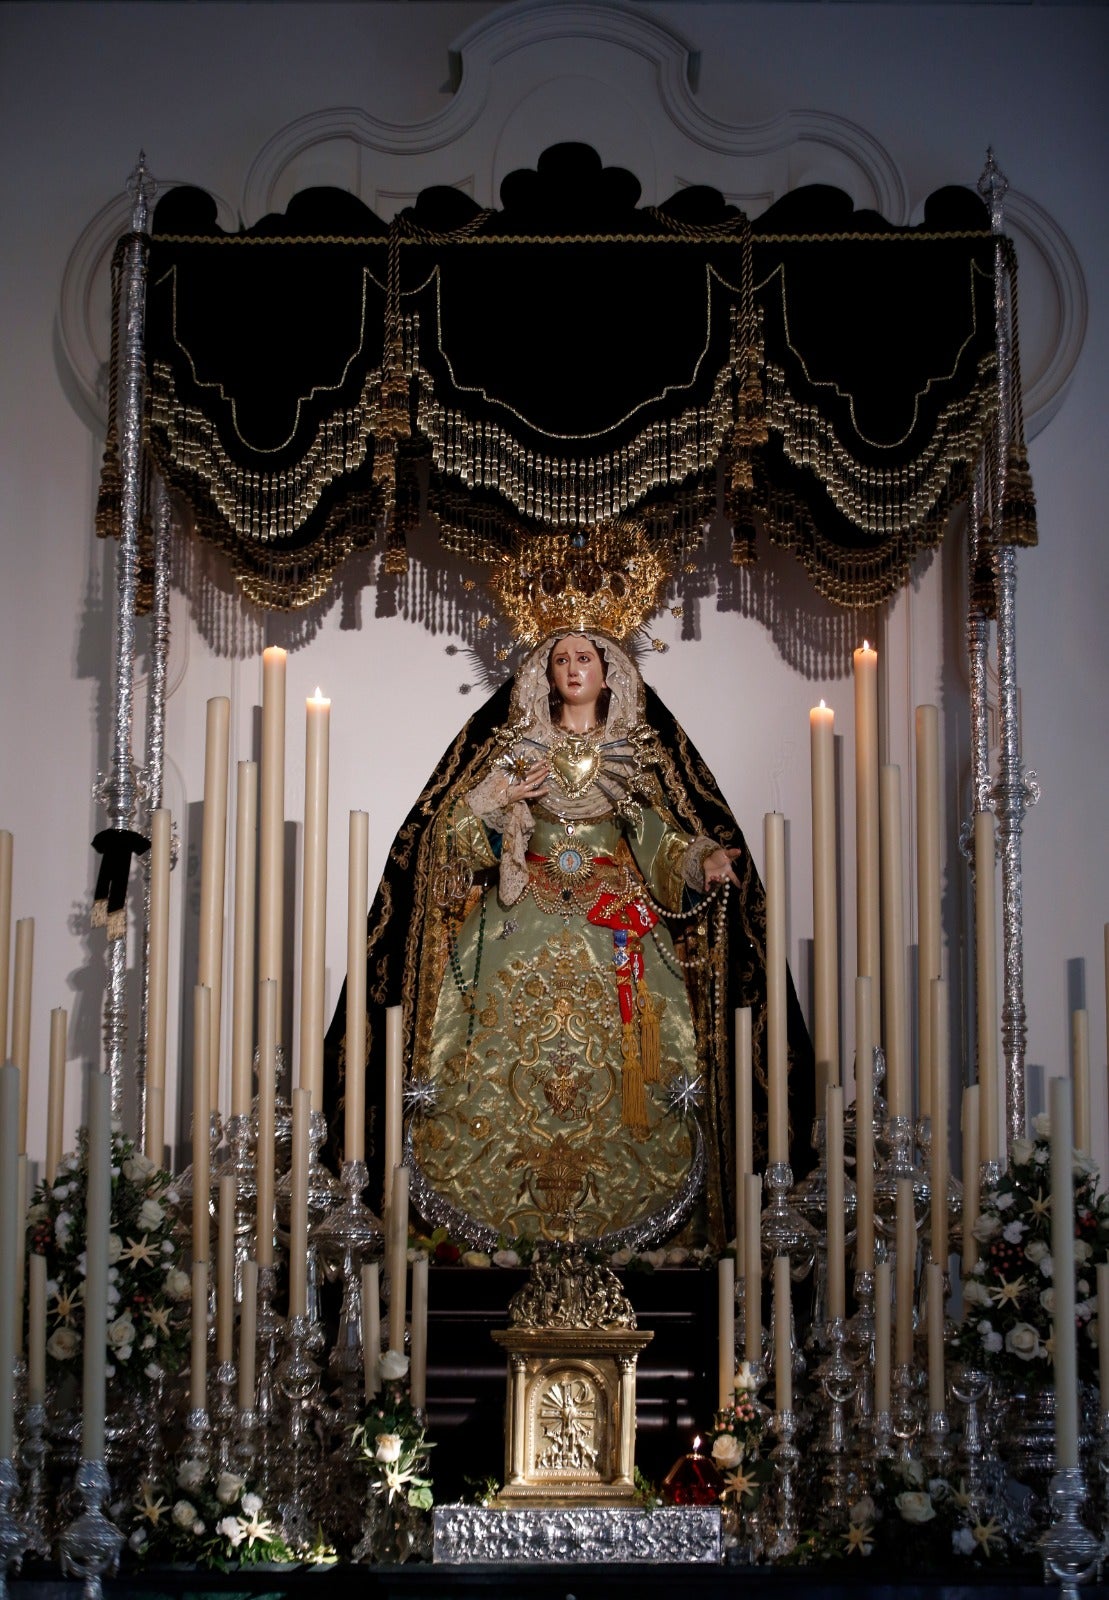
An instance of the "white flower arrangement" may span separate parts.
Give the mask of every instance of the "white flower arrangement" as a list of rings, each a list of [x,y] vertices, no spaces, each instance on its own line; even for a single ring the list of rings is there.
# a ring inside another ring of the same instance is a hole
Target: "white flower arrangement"
[[[283,1539],[278,1524],[266,1515],[261,1496],[247,1489],[244,1480],[236,1474],[220,1470],[213,1480],[203,1462],[188,1458],[180,1464],[172,1488],[143,1479],[132,1505],[131,1526],[126,1546],[134,1560],[174,1560],[225,1570],[256,1564],[294,1562],[299,1559]]]

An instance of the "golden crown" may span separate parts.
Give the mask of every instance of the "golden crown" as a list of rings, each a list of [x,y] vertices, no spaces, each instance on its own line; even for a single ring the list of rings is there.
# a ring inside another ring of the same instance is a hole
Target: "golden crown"
[[[573,532],[532,536],[514,552],[501,558],[488,582],[517,639],[529,646],[556,632],[600,631],[620,641],[635,633],[658,608],[672,569],[671,556],[663,542],[649,541],[643,525],[629,518]]]

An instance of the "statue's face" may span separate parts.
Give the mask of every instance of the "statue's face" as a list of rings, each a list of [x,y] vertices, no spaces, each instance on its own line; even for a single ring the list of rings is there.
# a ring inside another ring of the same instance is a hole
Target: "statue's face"
[[[557,693],[565,704],[589,707],[594,706],[605,684],[604,669],[596,648],[586,637],[570,634],[556,642],[550,658],[550,676]]]

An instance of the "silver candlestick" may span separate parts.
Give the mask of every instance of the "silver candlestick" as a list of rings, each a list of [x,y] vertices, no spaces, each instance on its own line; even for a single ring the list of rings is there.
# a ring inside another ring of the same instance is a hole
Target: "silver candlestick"
[[[312,1357],[313,1328],[309,1317],[297,1315],[289,1318],[287,1325],[287,1352],[278,1369],[278,1386],[288,1402],[288,1430],[283,1456],[285,1491],[281,1506],[283,1536],[292,1549],[307,1549],[312,1545],[315,1534],[314,1502],[309,1486],[315,1482],[310,1459],[316,1441],[311,1425],[320,1379],[319,1369]]]
[[[8,1457],[0,1459],[0,1600],[7,1600],[8,1588],[8,1571],[13,1570],[18,1571],[27,1545],[24,1527],[12,1510],[12,1504],[18,1489],[18,1477],[13,1460]]]
[[[830,1353],[818,1372],[824,1393],[829,1403],[826,1428],[821,1444],[826,1455],[823,1506],[837,1521],[848,1508],[852,1474],[848,1467],[845,1420],[845,1408],[858,1386],[858,1373],[846,1353],[847,1323],[842,1317],[829,1321],[825,1331],[825,1343]]]
[[[371,1256],[380,1255],[385,1245],[381,1221],[363,1204],[360,1197],[368,1181],[368,1171],[363,1161],[346,1161],[339,1182],[345,1198],[314,1230],[314,1242],[328,1278],[342,1278],[343,1298],[336,1340],[330,1353],[329,1364],[339,1383],[339,1419],[345,1434],[354,1426],[360,1414],[364,1372],[361,1291],[361,1267]]]
[[[41,1401],[27,1407],[24,1419],[22,1455],[26,1478],[22,1502],[22,1514],[26,1550],[44,1558],[49,1556],[51,1548],[45,1529],[46,1518],[44,1469],[46,1452],[45,1434],[46,1422],[46,1410]]]
[[[83,1580],[85,1600],[102,1600],[102,1576],[117,1570],[123,1534],[107,1517],[103,1508],[110,1495],[110,1481],[104,1459],[80,1461],[75,1480],[75,1489],[84,1509],[63,1531],[59,1541],[59,1561],[64,1574]]]
[[[1060,1583],[1062,1600],[1077,1600],[1077,1587],[1092,1577],[1102,1555],[1103,1547],[1081,1520],[1080,1509],[1087,1497],[1084,1474],[1079,1467],[1059,1469],[1051,1479],[1048,1492],[1051,1505],[1052,1524],[1040,1541],[1046,1582],[1053,1578]]]
[[[775,1560],[785,1557],[796,1547],[799,1532],[798,1511],[794,1486],[794,1475],[800,1460],[800,1452],[793,1442],[796,1426],[796,1416],[792,1410],[775,1411],[772,1421],[772,1428],[779,1440],[770,1454],[778,1475],[779,1487],[777,1523],[766,1546],[768,1558]]]

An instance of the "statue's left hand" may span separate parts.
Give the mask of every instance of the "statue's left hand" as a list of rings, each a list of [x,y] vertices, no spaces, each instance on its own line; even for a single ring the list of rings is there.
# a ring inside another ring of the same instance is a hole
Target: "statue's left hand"
[[[739,881],[731,865],[732,861],[742,853],[738,848],[718,847],[704,857],[703,866],[704,881],[706,890],[718,882],[727,880],[738,887]]]

